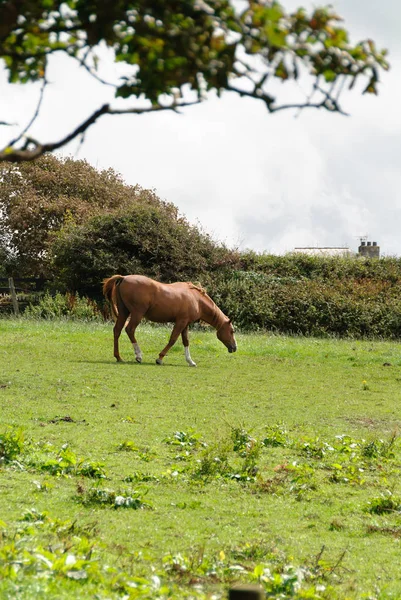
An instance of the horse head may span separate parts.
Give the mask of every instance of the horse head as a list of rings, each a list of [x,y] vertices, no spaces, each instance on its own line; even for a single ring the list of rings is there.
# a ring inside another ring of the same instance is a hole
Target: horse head
[[[234,329],[232,325],[231,320],[227,320],[217,331],[217,337],[227,348],[230,353],[237,351],[237,344],[234,335]]]

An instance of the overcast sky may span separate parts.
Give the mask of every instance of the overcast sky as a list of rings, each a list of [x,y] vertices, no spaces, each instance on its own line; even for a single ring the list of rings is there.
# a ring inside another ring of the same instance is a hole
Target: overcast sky
[[[343,97],[343,107],[351,117],[309,110],[296,117],[289,111],[270,115],[261,103],[227,94],[220,99],[213,97],[202,105],[186,109],[182,116],[168,113],[139,116],[106,116],[89,130],[77,155],[78,143],[73,141],[62,153],[86,159],[98,169],[112,167],[123,175],[125,182],[155,189],[160,198],[174,203],[191,222],[200,223],[206,231],[229,245],[276,253],[288,252],[297,246],[348,246],[355,251],[359,243],[358,236],[367,234],[369,240],[378,242],[384,255],[401,255],[401,34],[401,0],[333,0],[332,4],[344,18],[353,42],[369,37],[390,51],[391,71],[383,75],[378,97],[353,93]],[[113,90],[100,85],[70,59],[59,56],[51,60],[49,77],[52,83],[47,89],[41,117],[32,133],[42,141],[54,141],[81,122],[96,108],[113,97]],[[7,86],[5,73],[1,73],[0,120],[14,121],[24,125],[33,113],[39,90],[38,86]],[[300,5],[310,7],[320,2],[282,0],[289,10]],[[101,74],[112,76],[115,68],[111,64]],[[0,141],[5,143],[5,128],[1,128]]]

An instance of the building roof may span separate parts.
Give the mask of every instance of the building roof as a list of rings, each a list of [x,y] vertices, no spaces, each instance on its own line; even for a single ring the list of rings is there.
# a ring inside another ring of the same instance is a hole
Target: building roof
[[[345,256],[351,254],[351,250],[347,247],[298,247],[294,248],[293,252],[298,253],[302,253],[313,256],[317,256],[321,255],[326,256]]]

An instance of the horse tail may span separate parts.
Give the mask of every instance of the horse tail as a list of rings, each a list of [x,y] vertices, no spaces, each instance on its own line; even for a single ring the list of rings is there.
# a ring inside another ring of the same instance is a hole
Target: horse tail
[[[103,280],[103,294],[109,302],[111,306],[113,316],[116,320],[119,314],[118,311],[116,297],[116,288],[121,282],[125,277],[117,274]]]

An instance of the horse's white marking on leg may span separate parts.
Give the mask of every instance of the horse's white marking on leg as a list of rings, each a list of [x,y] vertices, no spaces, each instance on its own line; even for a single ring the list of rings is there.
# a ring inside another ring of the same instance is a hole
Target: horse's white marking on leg
[[[138,343],[132,343],[135,354],[136,360],[139,363],[143,362],[142,361],[142,353],[141,351]]]
[[[189,366],[196,367],[196,363],[192,360],[190,354],[189,347],[185,347],[185,357],[187,362]]]

